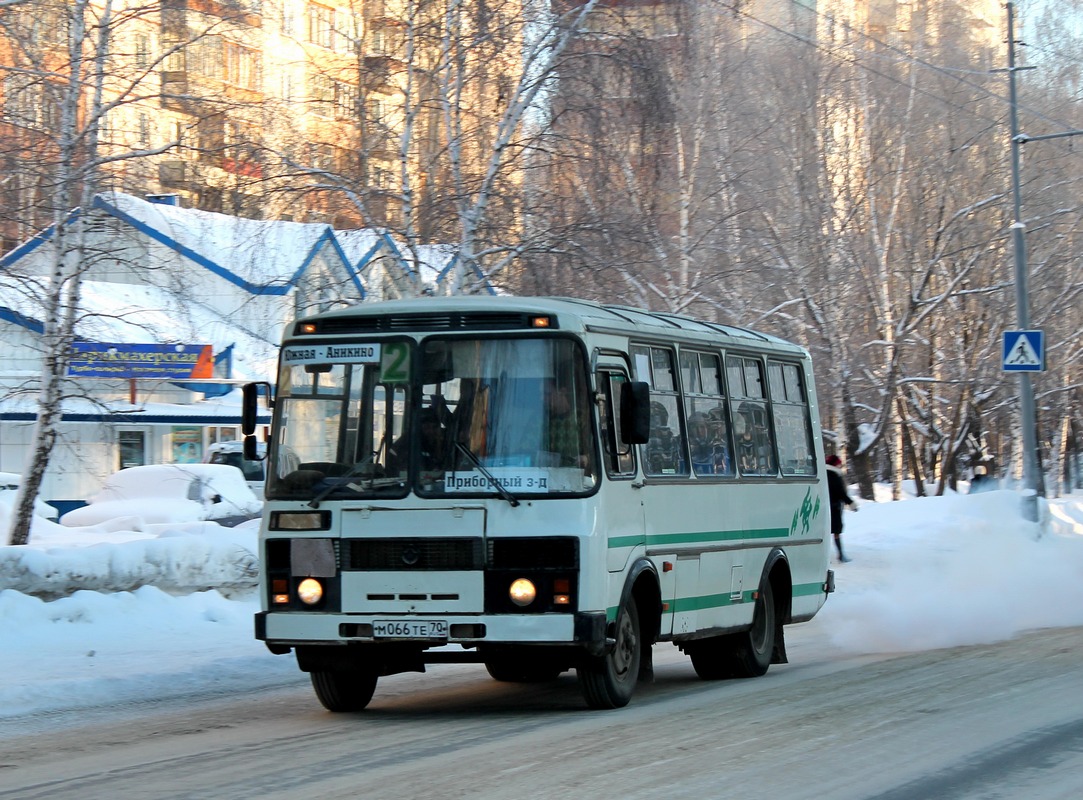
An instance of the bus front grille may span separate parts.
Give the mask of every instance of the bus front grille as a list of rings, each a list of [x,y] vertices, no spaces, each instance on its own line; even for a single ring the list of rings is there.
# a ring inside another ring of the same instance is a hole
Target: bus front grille
[[[351,539],[341,541],[341,568],[345,571],[374,570],[409,571],[446,571],[481,570],[484,565],[484,553],[481,538],[396,538],[392,539]]]
[[[520,537],[490,538],[484,544],[481,538],[468,537],[428,538],[407,537],[400,538],[344,539],[338,542],[339,562],[343,571],[381,570],[390,571],[445,571],[495,569],[513,569],[574,570],[578,568],[578,540],[574,537]]]

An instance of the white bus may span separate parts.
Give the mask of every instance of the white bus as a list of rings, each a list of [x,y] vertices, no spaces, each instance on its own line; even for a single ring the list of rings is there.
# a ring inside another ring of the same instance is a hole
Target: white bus
[[[670,641],[688,655],[703,679],[762,675],[772,663],[786,662],[782,625],[812,619],[832,590],[825,470],[811,363],[805,349],[766,334],[669,314],[559,298],[455,297],[396,301],[341,309],[297,320],[287,329],[273,395],[265,506],[260,540],[262,609],[256,616],[256,635],[277,655],[293,651],[325,708],[335,711],[359,711],[371,701],[379,677],[448,662],[480,662],[497,681],[538,681],[574,668],[588,707],[615,708],[628,704],[638,681],[652,677],[652,645]],[[266,383],[246,386],[243,427],[252,457],[258,396],[272,394]]]

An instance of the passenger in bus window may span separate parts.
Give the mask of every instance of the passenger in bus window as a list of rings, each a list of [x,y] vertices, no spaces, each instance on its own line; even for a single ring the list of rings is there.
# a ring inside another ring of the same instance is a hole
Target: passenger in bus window
[[[728,428],[724,408],[720,406],[716,406],[708,411],[707,416],[715,474],[732,474],[732,464],[730,456]]]
[[[438,471],[447,468],[447,455],[445,447],[445,436],[436,410],[432,408],[421,409],[419,421],[420,439],[420,470],[425,471]]]
[[[759,471],[755,440],[753,436],[753,427],[750,413],[742,411],[735,417],[735,426],[737,434],[737,454],[738,466],[743,474],[755,474]]]
[[[548,418],[547,451],[551,459],[560,462],[550,465],[564,467],[585,466],[586,458],[586,451],[583,440],[584,427],[577,418],[570,385],[554,380],[547,380],[544,385],[546,414]]]
[[[477,456],[485,455],[485,432],[487,412],[486,404],[487,394],[484,390],[479,390],[477,379],[470,378],[458,380],[456,401],[447,424],[447,436],[449,445],[453,448],[455,443],[462,444]]]
[[[680,440],[669,426],[669,412],[660,401],[652,401],[650,405],[650,431],[647,449],[647,473],[655,475],[673,475],[685,472],[679,450],[681,446]]]
[[[749,402],[742,402],[735,423],[738,435],[737,449],[739,465],[743,474],[764,475],[776,474],[776,468],[773,443],[766,420],[766,410],[762,404]]]
[[[688,432],[692,466],[697,475],[710,475],[716,472],[714,456],[707,416],[701,412],[694,412],[688,416]]]

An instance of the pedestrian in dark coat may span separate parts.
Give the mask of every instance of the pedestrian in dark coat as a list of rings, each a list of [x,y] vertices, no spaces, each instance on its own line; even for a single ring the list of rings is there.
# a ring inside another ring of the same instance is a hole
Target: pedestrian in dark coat
[[[841,458],[833,454],[826,457],[831,523],[831,530],[841,563],[852,560],[844,554],[841,539],[843,528],[843,505],[849,506],[853,510],[857,509],[856,504],[848,494],[841,467]]]

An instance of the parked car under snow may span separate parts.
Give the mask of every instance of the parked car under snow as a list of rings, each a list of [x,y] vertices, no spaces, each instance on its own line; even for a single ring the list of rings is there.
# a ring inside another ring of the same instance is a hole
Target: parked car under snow
[[[107,479],[101,491],[89,498],[88,505],[66,512],[60,522],[68,527],[81,527],[95,525],[123,517],[139,518],[146,523],[183,522],[209,520],[225,525],[233,525],[258,516],[263,505],[249,487],[242,472],[236,467],[220,464],[175,464],[130,467],[116,472]]]
[[[18,473],[0,472],[0,502],[9,507],[13,507],[22,478]],[[34,505],[34,514],[56,522],[58,515],[57,509],[36,498]]]

